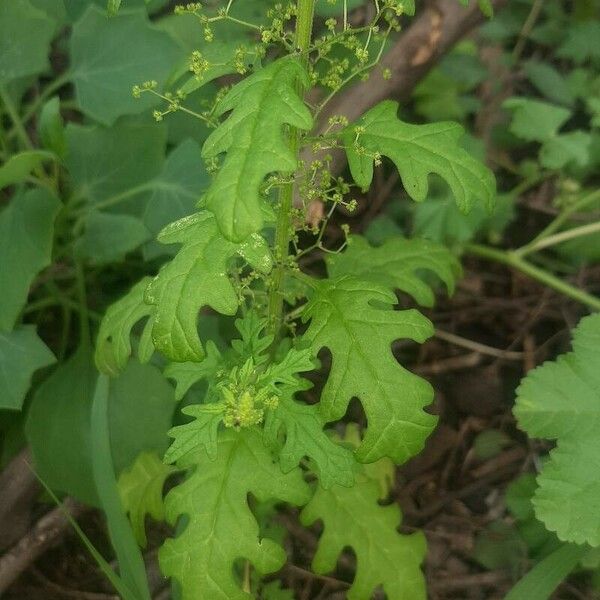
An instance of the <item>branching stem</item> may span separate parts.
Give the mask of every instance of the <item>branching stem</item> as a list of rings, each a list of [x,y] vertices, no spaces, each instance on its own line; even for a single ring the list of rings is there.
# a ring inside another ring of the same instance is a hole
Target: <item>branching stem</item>
[[[589,235],[600,232],[600,221],[591,223],[563,231],[546,237],[521,248],[515,252],[516,255],[522,257],[532,253],[564,242],[579,237]]]
[[[596,311],[600,311],[600,298],[592,295],[568,283],[547,271],[532,264],[514,252],[502,250],[476,244],[470,244],[466,246],[467,252],[474,255],[501,263],[516,269],[532,278],[557,291],[583,304]]]
[[[13,123],[16,134],[25,150],[33,150],[33,145],[26,131],[23,123],[13,103],[9,93],[4,87],[0,86],[0,99],[4,105],[5,109]]]
[[[524,250],[537,245],[543,240],[549,237],[561,228],[569,219],[573,215],[585,209],[596,202],[600,202],[600,189],[586,195],[560,213],[548,226],[544,229],[528,244],[520,249],[520,253],[525,254]]]

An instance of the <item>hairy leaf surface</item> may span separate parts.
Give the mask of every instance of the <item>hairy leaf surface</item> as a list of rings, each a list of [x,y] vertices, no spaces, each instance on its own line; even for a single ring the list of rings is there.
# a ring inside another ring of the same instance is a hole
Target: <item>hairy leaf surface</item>
[[[419,275],[419,271],[430,271],[439,277],[445,284],[449,293],[453,293],[456,279],[460,276],[462,270],[456,257],[445,247],[424,239],[408,239],[397,237],[389,239],[380,247],[372,247],[366,239],[361,236],[351,236],[348,248],[345,252],[330,256],[327,261],[328,272],[332,278],[344,275],[352,275],[394,289],[398,289],[411,295],[422,306],[433,306],[434,296],[430,286]]]
[[[514,412],[520,426],[531,436],[557,440],[557,445],[538,478],[539,487],[533,499],[536,515],[550,531],[555,531],[561,540],[581,544],[600,545],[600,440],[598,433],[600,422],[600,314],[585,317],[575,330],[573,337],[573,351],[530,372],[520,385]]]
[[[314,496],[301,513],[301,520],[304,525],[309,525],[319,519],[323,521],[324,529],[312,566],[315,573],[323,574],[333,571],[343,550],[349,546],[356,553],[357,565],[355,579],[347,594],[348,600],[362,600],[372,597],[376,589],[382,586],[388,600],[424,600],[426,596],[424,578],[420,568],[426,549],[425,539],[422,533],[407,535],[398,534],[396,530],[401,521],[401,512],[396,504],[385,506],[379,505],[380,489],[379,483],[364,471],[358,477],[355,485],[350,488],[335,485],[328,489],[318,487]]]
[[[238,297],[227,272],[229,260],[240,255],[256,268],[267,274],[271,269],[272,261],[267,243],[260,235],[254,233],[245,243],[234,243],[224,238],[218,228],[214,216],[209,212],[202,212],[182,219],[166,227],[159,236],[159,241],[166,244],[183,244],[181,248],[172,261],[165,265],[147,288],[145,300],[156,307],[152,335],[156,348],[173,361],[201,361],[205,355],[197,331],[197,319],[199,311],[203,306],[208,306],[225,315],[234,315],[238,308]]]
[[[306,130],[312,128],[312,115],[297,93],[297,85],[306,87],[308,83],[307,75],[299,60],[294,57],[285,57],[256,72],[233,87],[217,107],[217,116],[231,111],[229,117],[207,138],[202,152],[204,157],[211,158],[226,152],[224,161],[205,197],[206,206],[214,213],[221,230],[228,239],[239,242],[261,229],[263,221],[259,188],[266,176],[274,171],[291,172],[297,168],[297,159],[289,148],[284,135],[284,124]]]
[[[299,469],[284,475],[262,442],[260,433],[252,428],[237,432],[228,429],[220,435],[217,460],[210,461],[202,451],[186,455],[178,466],[196,468],[187,480],[169,492],[165,500],[167,520],[174,524],[180,516],[185,516],[186,520],[183,530],[176,538],[167,540],[159,552],[159,560],[163,573],[177,580],[181,587],[183,600],[226,600],[249,599],[251,595],[243,591],[234,574],[233,566],[236,559],[247,559],[262,575],[280,569],[285,561],[285,550],[270,539],[259,539],[259,527],[248,505],[248,494],[252,493],[261,503],[272,498],[301,506],[308,500],[310,493]]]
[[[320,401],[321,412],[326,421],[338,420],[344,415],[351,399],[356,396],[363,405],[368,421],[368,426],[363,442],[357,451],[357,458],[363,462],[372,462],[387,455],[398,463],[404,462],[420,451],[427,436],[435,426],[436,418],[422,410],[433,400],[433,391],[426,381],[409,372],[398,363],[392,353],[391,346],[396,339],[407,338],[421,343],[433,334],[433,328],[430,322],[416,310],[395,311],[390,309],[396,302],[395,294],[387,288],[350,276],[344,276],[319,282],[304,312],[304,320],[312,320],[305,336],[311,343],[315,354],[325,347],[331,351],[332,357],[331,371]]]
[[[139,454],[132,466],[121,473],[118,482],[119,492],[124,510],[128,513],[136,540],[140,546],[146,547],[147,543],[145,528],[145,519],[147,514],[157,521],[164,521],[163,487],[167,478],[177,470],[173,467],[165,464],[155,452],[146,452]]]
[[[495,196],[495,181],[492,172],[463,149],[458,142],[465,131],[458,123],[446,122],[417,125],[402,122],[397,116],[398,102],[384,101],[367,112],[357,123],[345,130],[344,139],[352,176],[358,185],[368,188],[373,178],[373,155],[380,154],[390,157],[398,170],[407,193],[416,201],[425,200],[428,190],[428,175],[435,172],[447,182],[459,207],[466,212],[477,202],[482,202],[491,207]],[[354,144],[358,134],[358,147],[361,151]]]

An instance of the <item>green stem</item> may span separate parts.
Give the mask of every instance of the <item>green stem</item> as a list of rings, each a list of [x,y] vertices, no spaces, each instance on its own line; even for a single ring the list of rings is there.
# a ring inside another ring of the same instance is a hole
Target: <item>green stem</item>
[[[583,304],[596,311],[600,311],[600,298],[594,296],[568,283],[548,272],[533,265],[514,252],[500,250],[476,244],[468,244],[465,248],[468,253],[504,264],[518,270],[532,278],[557,291]]]
[[[567,222],[572,215],[586,208],[591,204],[600,200],[600,190],[597,190],[588,194],[563,211],[544,229],[528,244],[519,250],[520,252],[527,251],[526,249],[537,244],[543,239],[548,237],[561,228],[561,226]]]
[[[276,227],[274,252],[276,261],[276,266],[274,270],[269,293],[269,329],[277,341],[283,322],[283,299],[282,288],[287,267],[290,241],[293,235],[292,224],[292,212],[294,193],[294,183],[290,182],[280,187],[279,200],[279,209]],[[303,61],[308,64],[308,52],[311,40],[314,9],[315,0],[299,0],[296,24],[296,47],[301,52]],[[300,141],[300,134],[297,128],[290,127],[289,136],[289,146],[294,156],[298,156]],[[298,92],[303,92],[299,85]]]
[[[114,195],[104,200],[98,202],[93,205],[93,210],[99,210],[108,208],[120,203],[137,195],[155,188],[159,186],[154,182],[151,181],[145,182]],[[84,215],[92,209],[87,205],[78,212],[78,216]]]
[[[28,107],[23,116],[23,122],[27,123],[38,111],[43,102],[56,91],[71,81],[71,73],[67,71],[59,76],[48,84],[36,99]]]
[[[8,92],[3,86],[0,86],[0,97],[10,118],[13,123],[16,133],[24,148],[27,149],[33,149],[33,145],[25,129],[25,128]]]
[[[515,255],[522,257],[534,252],[556,245],[575,238],[600,232],[600,221],[573,228],[544,238],[534,243],[529,244],[515,251]]]
[[[87,347],[91,346],[91,337],[89,323],[89,317],[87,301],[87,297],[85,277],[85,271],[82,263],[78,261],[76,265],[77,287],[79,299],[80,334],[80,341],[82,346]]]

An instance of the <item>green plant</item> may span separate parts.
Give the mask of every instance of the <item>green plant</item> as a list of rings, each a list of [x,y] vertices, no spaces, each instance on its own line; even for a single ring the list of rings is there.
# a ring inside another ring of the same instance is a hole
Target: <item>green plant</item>
[[[440,281],[451,295],[462,272],[455,250],[505,263],[596,310],[599,299],[563,280],[537,259],[542,251],[599,232],[597,222],[574,227],[570,217],[597,204],[597,192],[579,188],[554,221],[530,243],[513,252],[473,242],[481,232],[497,242],[520,192],[557,173],[564,180],[588,166],[594,132],[560,130],[576,109],[575,99],[542,64],[527,65],[532,84],[554,95],[546,99],[512,98],[504,107],[513,114],[511,143],[535,143],[536,162],[514,167],[518,182],[509,194],[497,196],[495,179],[457,122],[408,123],[397,102],[385,99],[353,123],[336,114],[319,130],[319,118],[333,98],[361,78],[384,79],[390,75],[377,65],[401,19],[416,12],[412,0],[375,0],[368,23],[354,28],[347,17],[352,1],[190,3],[165,16],[161,0],[110,0],[83,5],[39,0],[0,0],[0,93],[2,112],[0,187],[8,204],[0,214],[0,286],[6,291],[0,306],[0,407],[7,412],[5,440],[26,436],[40,477],[53,490],[102,508],[121,573],[118,577],[96,552],[95,558],[123,598],[149,598],[139,547],[146,546],[145,516],[167,521],[174,529],[159,551],[160,566],[181,599],[268,597],[288,593],[269,580],[286,562],[282,536],[272,524],[278,514],[298,506],[302,526],[324,525],[312,566],[319,575],[332,571],[345,548],[352,548],[358,561],[348,598],[369,598],[380,586],[390,599],[426,597],[421,567],[426,548],[423,532],[397,533],[402,517],[396,505],[388,505],[395,467],[418,454],[438,420],[430,411],[433,387],[401,364],[434,333],[433,323],[417,308],[398,309],[397,290],[424,309],[433,306]],[[353,234],[341,215],[352,215],[383,159],[390,159],[408,197],[415,201],[413,229],[424,237],[405,237],[396,222],[376,236]],[[416,90],[416,115],[461,119],[477,110],[470,93],[482,78],[468,43]],[[68,50],[69,68],[47,79],[49,45],[56,37]],[[344,152],[349,163],[348,180],[332,171],[333,154]],[[590,82],[579,93],[593,124],[596,108]],[[566,536],[569,542],[595,542],[593,514],[584,533]],[[575,39],[562,50],[574,60],[587,61]],[[19,444],[3,443],[1,460],[5,463]],[[8,51],[17,44],[27,49],[17,58]],[[491,3],[480,0],[480,9],[490,16]],[[562,550],[575,565],[581,555]],[[532,428],[531,434],[561,435]],[[451,79],[458,69],[465,80]]]
[[[179,397],[200,381],[207,382],[203,400],[182,409],[191,420],[171,430],[172,443],[164,459],[189,472],[185,480],[166,494],[166,519],[175,525],[181,517],[186,525],[160,551],[161,570],[179,584],[183,597],[245,597],[251,590],[250,567],[265,575],[280,568],[285,559],[282,549],[269,539],[258,540],[259,526],[247,502],[249,492],[261,503],[271,499],[304,506],[303,521],[324,520],[326,531],[313,567],[320,572],[330,570],[343,546],[354,545],[361,565],[348,597],[363,598],[381,584],[390,597],[425,595],[418,565],[425,549],[421,536],[397,536],[398,513],[389,515],[387,546],[406,570],[390,580],[387,567],[378,572],[378,554],[364,554],[378,518],[377,487],[361,482],[360,465],[390,458],[399,464],[419,452],[436,419],[424,411],[433,398],[430,385],[402,368],[391,353],[391,344],[402,337],[422,342],[432,333],[431,323],[415,310],[394,311],[394,289],[403,289],[428,306],[433,302],[432,292],[416,272],[425,268],[443,279],[451,292],[460,269],[452,255],[434,243],[397,239],[378,249],[345,231],[347,251],[325,249],[321,241],[327,219],[313,232],[303,221],[309,200],[323,201],[330,216],[337,205],[353,206],[345,197],[352,186],[328,173],[328,159],[303,164],[299,159],[304,146],[314,151],[345,148],[356,184],[367,188],[372,177],[372,166],[383,154],[393,157],[407,190],[418,201],[427,195],[427,176],[433,171],[447,181],[465,211],[478,201],[491,204],[495,196],[493,175],[456,144],[463,130],[455,124],[423,126],[405,124],[397,118],[398,105],[385,101],[354,125],[334,117],[327,135],[310,138],[314,115],[302,98],[310,82],[319,80],[320,61],[337,47],[354,51],[359,72],[368,59],[368,49],[345,23],[339,32],[333,22],[326,37],[311,42],[314,2],[303,0],[295,7],[287,7],[270,30],[263,30],[262,40],[279,39],[289,53],[252,73],[231,88],[206,117],[217,125],[203,145],[202,156],[214,162],[215,175],[201,201],[202,211],[169,225],[158,236],[159,242],[182,246],[152,280],[142,282],[110,309],[101,326],[95,358],[99,367],[112,375],[127,362],[131,349],[128,337],[137,320],[147,319],[138,350],[139,360],[149,361],[154,348],[171,361],[164,373],[176,382]],[[364,407],[368,425],[354,452],[328,435],[324,426],[341,418],[355,395]],[[222,351],[211,340],[202,345],[202,317],[197,314],[206,305],[224,315],[242,314],[235,324],[240,336]],[[331,352],[331,370],[318,404],[306,404],[298,394],[310,386],[301,374],[315,369],[317,356],[324,347]],[[316,279],[299,269],[298,259],[315,250],[331,253],[327,278]],[[380,20],[391,30],[403,7],[387,1],[378,10],[367,36],[382,39]],[[333,542],[341,535],[339,518],[359,502],[363,521],[350,528],[348,540]],[[215,17],[206,16],[197,4],[179,10],[196,16],[209,28],[214,19],[227,18],[229,8]],[[198,53],[192,59],[196,79],[210,69],[210,62]],[[134,95],[157,94],[154,82],[135,88]],[[297,230],[316,235],[316,241],[303,248]],[[181,109],[179,97],[167,96],[167,112]],[[295,34],[278,27],[294,16]],[[241,582],[234,566],[239,558],[246,561]],[[284,314],[284,299],[292,294],[290,315]],[[311,473],[315,482],[309,487],[302,478]],[[297,320],[309,325],[303,332],[296,325]],[[272,231],[272,245],[263,237]],[[154,113],[161,120],[166,111]]]

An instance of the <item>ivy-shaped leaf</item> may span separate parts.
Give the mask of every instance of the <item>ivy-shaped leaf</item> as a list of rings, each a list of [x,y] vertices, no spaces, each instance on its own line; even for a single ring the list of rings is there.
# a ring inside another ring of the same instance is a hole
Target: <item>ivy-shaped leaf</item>
[[[582,319],[573,335],[573,351],[528,373],[518,389],[514,412],[520,427],[531,436],[557,440],[557,445],[538,477],[538,488],[533,499],[536,516],[563,541],[600,546],[600,438],[598,434],[600,423],[600,313]]]
[[[348,249],[342,253],[330,256],[327,261],[328,272],[331,278],[346,275],[353,275],[361,279],[372,281],[392,289],[398,289],[409,294],[422,306],[433,306],[434,296],[430,286],[419,276],[419,271],[430,271],[439,277],[445,284],[450,294],[454,291],[455,282],[461,273],[460,263],[446,247],[424,239],[407,239],[399,237],[390,238],[381,246],[373,248],[363,236],[351,236]]]
[[[173,150],[166,159],[161,172],[151,183],[152,193],[144,209],[143,222],[152,233],[154,238],[168,224],[195,212],[195,204],[202,191],[207,187],[210,180],[200,156],[200,148],[193,140],[188,138]],[[168,253],[169,249],[155,240],[144,246],[144,257],[148,260],[162,254]]]
[[[26,325],[7,333],[0,332],[0,409],[20,410],[30,385],[33,374],[39,369],[54,363],[56,359],[52,353],[38,336],[33,325]]]
[[[179,220],[166,227],[158,236],[159,241],[165,244],[179,243],[183,246],[171,261],[164,266],[147,288],[145,300],[156,307],[152,335],[155,347],[171,360],[181,362],[202,360],[204,353],[197,330],[197,315],[203,306],[208,306],[225,315],[234,315],[238,308],[238,296],[227,272],[230,260],[236,256],[241,256],[257,269],[265,273],[270,272],[272,261],[267,243],[259,234],[252,234],[244,243],[234,243],[224,238],[218,228],[212,212],[204,211]]]
[[[145,518],[147,514],[159,522],[164,520],[163,488],[166,480],[177,469],[162,462],[155,452],[141,452],[132,466],[121,473],[118,482],[119,491],[124,510],[129,516],[135,537],[139,545],[145,548],[147,544],[145,528]]]
[[[334,484],[349,486],[355,481],[353,469],[355,462],[352,451],[334,442],[323,430],[324,424],[317,406],[306,404],[293,400],[293,389],[282,397],[277,408],[268,412],[264,430],[265,439],[270,446],[276,446],[279,434],[282,428],[285,432],[285,441],[278,453],[281,468],[285,473],[295,468],[305,456],[309,458],[318,476],[320,484],[325,488],[329,488]]]
[[[340,554],[347,546],[354,550],[357,560],[356,577],[347,593],[348,600],[362,600],[373,597],[375,591],[380,585],[389,600],[424,600],[426,596],[424,577],[420,569],[426,550],[426,543],[422,532],[409,535],[398,534],[396,530],[401,521],[401,512],[396,504],[385,506],[379,504],[381,488],[378,482],[363,469],[354,486],[349,488],[334,485],[329,489],[318,487],[314,496],[301,513],[301,520],[304,525],[309,525],[320,519],[325,526],[311,567],[316,573],[323,574],[334,570]]]
[[[416,201],[424,201],[428,192],[428,175],[434,172],[447,182],[459,207],[467,212],[478,200],[492,207],[495,195],[495,180],[491,171],[460,146],[459,141],[465,131],[458,123],[444,122],[419,125],[404,123],[397,117],[398,103],[393,101],[383,101],[367,112],[355,125],[348,127],[343,136],[352,176],[359,186],[368,187],[372,181],[374,155],[385,155],[392,159],[399,173],[407,193]]]
[[[3,85],[12,80],[40,73],[48,66],[48,60],[49,47],[57,23],[44,12],[36,8],[27,0],[5,0],[0,3],[0,84]]]
[[[106,125],[111,125],[120,115],[141,113],[157,102],[147,94],[143,98],[135,99],[130,92],[134,84],[150,79],[157,80],[161,87],[168,77],[173,65],[182,54],[175,42],[168,34],[151,24],[144,10],[134,10],[121,13],[111,18],[107,17],[105,10],[91,5],[75,24],[70,40],[71,75],[78,104],[87,115]]]
[[[151,234],[140,219],[131,215],[110,213],[92,210],[86,215],[85,229],[82,235],[75,243],[75,256],[85,259],[92,264],[101,265],[122,260],[127,253],[132,251],[150,238]]]
[[[146,277],[139,282],[122,298],[109,307],[101,323],[96,344],[95,361],[97,368],[102,372],[108,375],[115,376],[124,369],[132,353],[131,334],[133,328],[137,322],[144,318],[151,317],[154,312],[154,307],[150,306],[144,302],[144,293],[152,278]],[[145,324],[140,345],[140,362],[147,362],[150,358],[154,349],[150,335],[152,324],[152,317]]]
[[[41,270],[50,264],[54,237],[54,221],[60,209],[60,201],[45,189],[33,189],[25,192],[17,192],[6,207],[0,213],[0,288],[2,292],[0,299],[0,331],[11,331],[18,319],[21,311],[27,300],[30,287],[36,276]]]
[[[91,411],[98,374],[89,349],[83,345],[65,362],[60,365],[37,389],[28,408],[25,433],[32,452],[37,473],[53,490],[67,493],[86,503],[98,506],[99,500],[92,471],[92,449],[90,441]],[[172,422],[175,404],[172,388],[156,367],[131,361],[121,374],[110,382],[109,413],[111,452],[116,475],[130,466],[142,450],[155,450],[160,456],[165,452],[168,441],[166,434]]]
[[[180,467],[196,467],[185,482],[169,492],[165,501],[167,521],[174,524],[181,516],[187,519],[183,530],[176,538],[167,540],[158,553],[161,569],[164,574],[177,580],[181,587],[182,600],[238,600],[251,599],[251,595],[243,591],[234,574],[234,562],[239,559],[248,560],[262,575],[279,569],[285,561],[285,551],[270,539],[260,539],[258,524],[248,505],[248,493],[252,494],[261,502],[273,499],[302,506],[311,495],[299,469],[284,475],[264,445],[259,432],[251,428],[236,432],[229,430],[220,434],[217,460],[210,461],[203,452],[189,453],[180,462]]]
[[[109,207],[129,199],[135,203],[128,206],[137,208],[132,212],[138,213],[144,192],[149,193],[160,188],[160,172],[165,166],[165,149],[167,141],[166,128],[158,124],[121,121],[110,127],[79,125],[70,122],[65,129],[65,140],[67,148],[65,161],[74,193],[86,200],[90,208]]]
[[[224,161],[204,199],[206,205],[215,215],[220,228],[228,239],[239,242],[261,229],[263,224],[261,208],[260,186],[267,175],[275,171],[292,172],[297,168],[297,160],[285,141],[284,124],[305,130],[311,129],[313,120],[310,112],[298,94],[297,86],[308,87],[308,75],[297,57],[285,57],[256,72],[233,87],[216,108],[217,116],[232,111],[227,120],[216,129],[205,142],[202,153],[205,158],[212,158],[226,152]]]
[[[351,398],[357,397],[364,408],[369,423],[363,442],[357,451],[357,458],[362,462],[372,462],[387,455],[397,463],[404,462],[419,452],[437,419],[423,410],[433,400],[433,391],[427,382],[403,368],[392,354],[391,344],[397,339],[406,338],[422,343],[433,334],[433,325],[416,310],[395,311],[391,309],[396,302],[396,294],[382,286],[350,276],[343,276],[334,279],[315,282],[315,290],[306,307],[303,319],[312,321],[304,337],[311,343],[315,355],[324,347],[329,349],[332,355],[331,371],[320,401],[321,414],[326,421],[338,420],[344,415]]]

